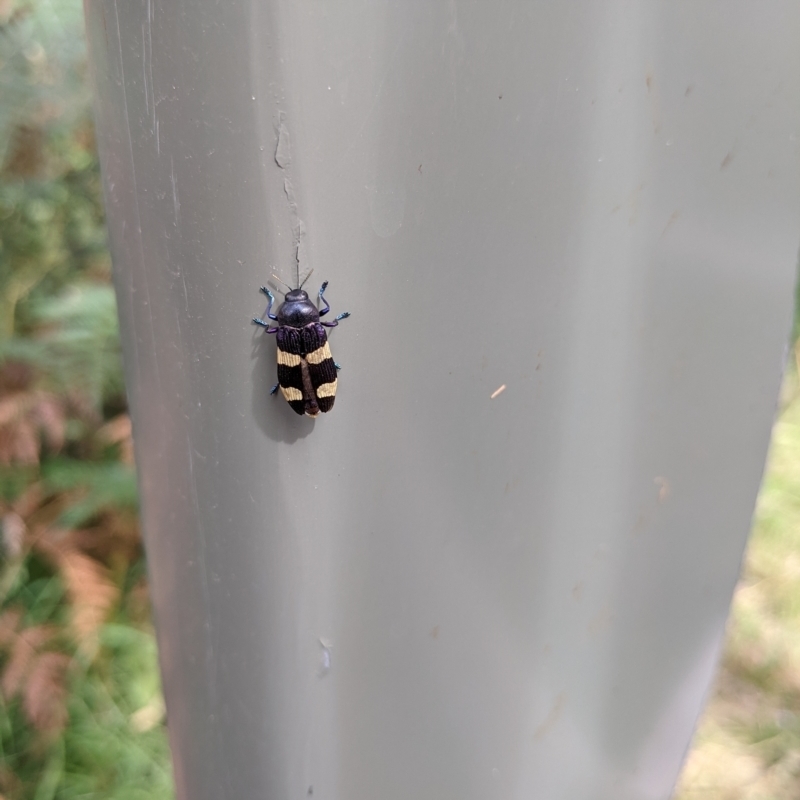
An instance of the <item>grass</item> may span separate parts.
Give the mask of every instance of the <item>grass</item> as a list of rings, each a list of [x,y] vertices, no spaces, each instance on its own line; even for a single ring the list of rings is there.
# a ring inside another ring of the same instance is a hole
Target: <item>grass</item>
[[[800,384],[796,370],[791,369],[785,380],[781,408],[774,429],[766,473],[758,500],[753,529],[742,577],[734,597],[723,658],[713,695],[701,719],[674,800],[789,800],[800,797]]]

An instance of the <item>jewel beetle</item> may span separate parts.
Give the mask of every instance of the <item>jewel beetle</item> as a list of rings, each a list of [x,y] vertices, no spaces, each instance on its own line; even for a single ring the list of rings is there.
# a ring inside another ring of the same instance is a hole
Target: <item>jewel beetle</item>
[[[253,322],[265,328],[267,334],[276,334],[277,344],[277,371],[278,381],[269,394],[275,394],[279,389],[291,407],[297,414],[315,417],[321,412],[329,412],[333,406],[337,388],[337,373],[340,367],[332,358],[325,329],[338,326],[339,321],[350,317],[350,312],[343,312],[330,322],[322,322],[321,318],[331,310],[324,296],[328,281],[322,283],[318,296],[324,307],[319,310],[302,287],[311,273],[294,289],[289,287],[276,314],[271,313],[275,298],[269,287],[263,286],[259,288],[270,300],[265,316],[278,324],[272,328],[269,322],[258,317],[253,318]]]

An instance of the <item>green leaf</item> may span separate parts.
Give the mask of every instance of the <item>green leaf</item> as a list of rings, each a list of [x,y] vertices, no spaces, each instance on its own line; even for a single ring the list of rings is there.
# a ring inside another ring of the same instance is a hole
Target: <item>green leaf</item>
[[[42,467],[42,476],[46,487],[52,491],[65,491],[77,489],[83,489],[87,492],[81,499],[71,505],[61,516],[60,523],[67,527],[77,527],[84,524],[100,511],[112,509],[136,510],[138,506],[138,495],[135,470],[128,465],[113,461],[99,462],[85,462],[72,459],[61,458],[49,461]]]

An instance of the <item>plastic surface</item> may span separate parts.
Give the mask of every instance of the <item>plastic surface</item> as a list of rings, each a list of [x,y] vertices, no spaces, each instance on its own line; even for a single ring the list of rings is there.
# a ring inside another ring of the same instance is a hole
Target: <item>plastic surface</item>
[[[317,0],[86,0],[98,123],[152,582],[179,798],[259,798],[643,800],[668,797],[712,676],[765,457],[791,318],[800,224],[800,5],[794,2],[632,3],[321,2]],[[311,292],[326,278],[332,311],[354,314],[330,335],[333,355],[343,366],[334,411],[312,422],[267,393],[275,379],[275,344],[249,321],[267,305],[257,289],[274,272],[291,282],[298,234],[302,270],[313,269]]]

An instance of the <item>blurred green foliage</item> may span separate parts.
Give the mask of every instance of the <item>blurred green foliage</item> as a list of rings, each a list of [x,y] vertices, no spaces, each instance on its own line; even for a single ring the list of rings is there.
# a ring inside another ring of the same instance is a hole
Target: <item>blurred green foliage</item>
[[[0,566],[0,799],[65,800],[69,798],[171,798],[173,794],[164,716],[137,523],[137,492],[121,365],[116,313],[102,209],[100,178],[91,119],[81,3],[77,0],[0,0],[0,529],[3,551]]]
[[[730,617],[722,663],[713,695],[703,716],[676,795],[676,800],[781,800],[800,796],[800,589],[800,385],[796,363],[791,362],[784,383],[781,406],[773,432],[769,459],[759,498],[742,578],[737,588]],[[800,347],[795,344],[795,354],[800,358]]]

